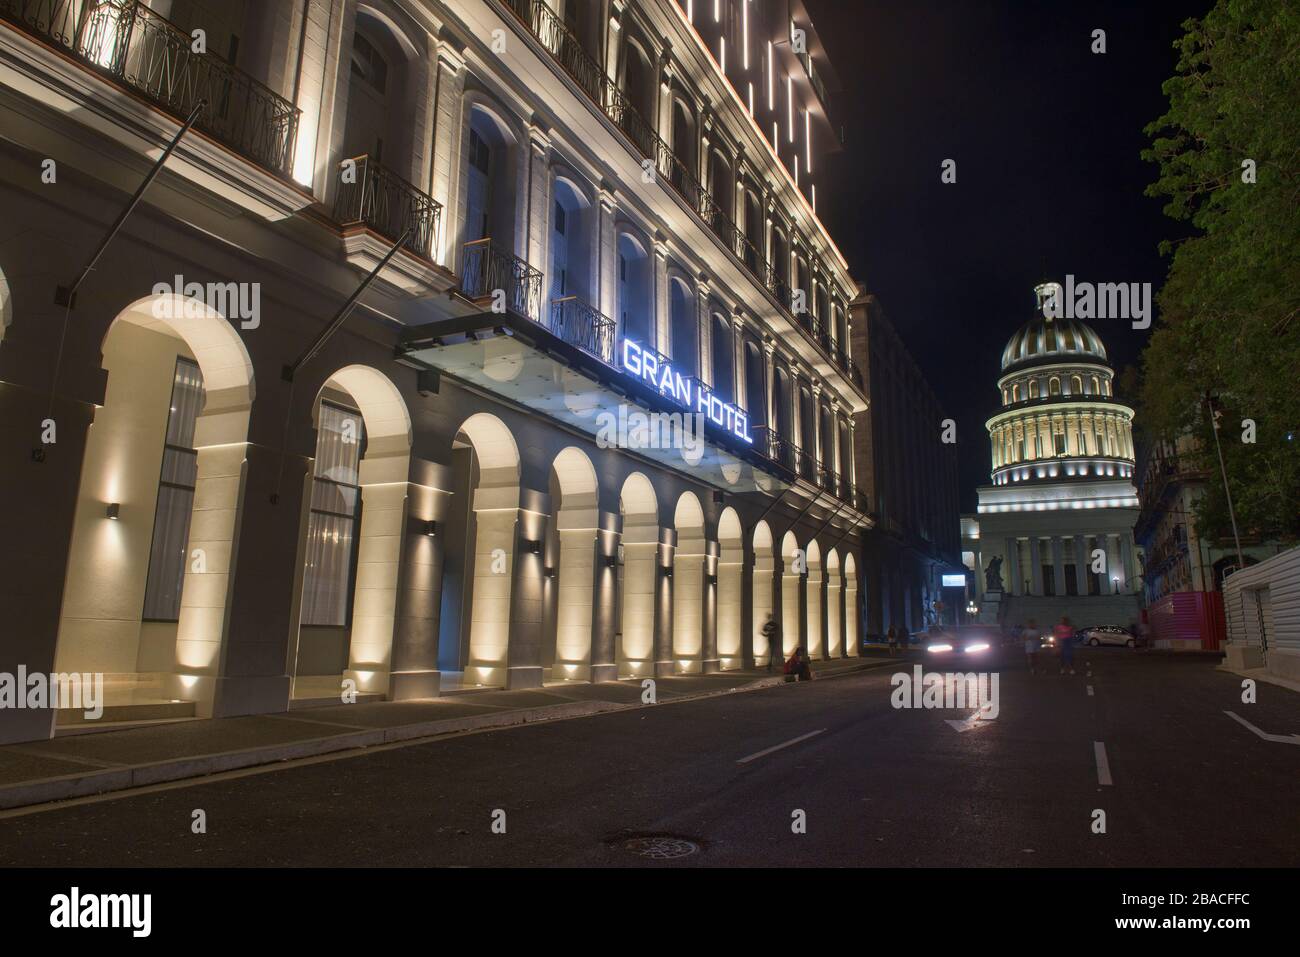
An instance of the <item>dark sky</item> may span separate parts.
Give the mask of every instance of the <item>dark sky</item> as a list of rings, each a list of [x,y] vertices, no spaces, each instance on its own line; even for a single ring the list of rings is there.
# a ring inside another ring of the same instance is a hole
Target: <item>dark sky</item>
[[[1148,142],[1142,128],[1166,110],[1161,84],[1173,74],[1181,22],[1208,11],[1212,2],[980,2],[976,0],[805,0],[844,90],[833,96],[833,113],[845,129],[846,149],[830,159],[821,214],[857,278],[876,294],[958,427],[962,508],[973,512],[976,486],[989,480],[989,445],[983,423],[999,404],[995,387],[1002,349],[1010,335],[1033,314],[1032,287],[1044,273],[1096,282],[1151,282],[1157,291],[1168,268],[1157,243],[1184,231],[1142,192],[1155,178],[1155,168],[1138,157]],[[1126,320],[1092,321],[1118,370],[1136,362],[1149,331],[1134,331]],[[948,157],[957,160],[957,184],[940,183],[940,165]],[[1107,53],[1091,53],[1092,30],[1106,30]]]

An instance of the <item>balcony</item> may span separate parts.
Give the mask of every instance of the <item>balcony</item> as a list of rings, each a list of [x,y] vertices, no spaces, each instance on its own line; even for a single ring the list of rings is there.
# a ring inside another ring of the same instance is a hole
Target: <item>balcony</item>
[[[432,261],[434,244],[438,232],[442,208],[440,204],[405,180],[365,154],[340,162],[340,185],[334,208],[334,218],[341,226],[362,225],[389,240],[396,241],[405,234],[403,248],[425,260]]]
[[[548,326],[551,332],[559,338],[611,366],[615,363],[616,322],[575,296],[569,296],[552,300]]]
[[[523,260],[495,245],[489,237],[466,243],[463,248],[460,274],[462,291],[468,299],[495,309],[499,303],[507,309],[541,324],[542,274]]]
[[[199,103],[206,103],[194,126],[225,146],[285,180],[290,180],[300,110],[261,83],[212,53],[192,53],[192,37],[136,0],[0,0],[0,18],[149,101],[174,117],[185,119]]]

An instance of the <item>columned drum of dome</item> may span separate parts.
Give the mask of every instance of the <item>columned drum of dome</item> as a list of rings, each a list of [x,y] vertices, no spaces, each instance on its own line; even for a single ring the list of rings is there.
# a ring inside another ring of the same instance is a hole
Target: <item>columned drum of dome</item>
[[[1114,394],[1114,373],[1104,344],[1095,330],[1078,320],[1051,317],[1044,306],[1061,288],[1053,282],[1035,287],[1036,313],[1013,333],[1003,351],[997,387],[1001,407],[986,422],[990,443],[990,484],[979,489],[978,516],[971,519],[963,548],[976,572],[977,591],[983,598],[982,618],[1014,625],[1033,617],[1043,626],[1067,614],[1078,624],[1127,624],[1137,609],[1138,558],[1132,532],[1137,506],[1134,475],[1133,409]]]

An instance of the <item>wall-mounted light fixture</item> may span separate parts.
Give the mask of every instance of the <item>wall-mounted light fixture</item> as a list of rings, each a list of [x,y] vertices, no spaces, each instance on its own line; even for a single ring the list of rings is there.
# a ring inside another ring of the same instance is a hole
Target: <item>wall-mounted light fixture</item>
[[[672,566],[662,566],[662,570],[664,578],[671,578],[673,574]]]
[[[540,554],[542,550],[542,544],[540,540],[528,540],[526,539],[522,541],[522,545],[524,552],[534,554]]]
[[[715,574],[711,574],[706,576],[706,580],[709,585],[716,585],[718,582],[718,576]]]
[[[106,514],[107,518],[113,520],[118,520],[120,516],[120,503],[114,502],[107,505]]]
[[[551,579],[555,578],[557,573],[557,569],[553,566],[549,566],[544,568],[544,576]]]
[[[436,520],[430,520],[423,523],[423,528],[424,534],[430,537],[435,536],[437,529],[437,524]]]
[[[610,555],[604,557],[604,563],[606,567],[613,568],[618,565],[618,556]]]

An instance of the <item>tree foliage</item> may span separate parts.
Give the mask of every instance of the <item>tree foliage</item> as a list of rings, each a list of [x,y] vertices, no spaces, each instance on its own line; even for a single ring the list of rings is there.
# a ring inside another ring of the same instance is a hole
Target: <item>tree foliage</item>
[[[1146,195],[1167,198],[1165,213],[1190,225],[1190,237],[1162,244],[1162,252],[1173,254],[1166,282],[1158,296],[1160,318],[1144,352],[1139,421],[1147,433],[1167,439],[1190,432],[1200,436],[1201,467],[1214,469],[1197,521],[1204,534],[1218,535],[1228,523],[1206,403],[1208,393],[1222,411],[1220,436],[1239,524],[1245,534],[1294,538],[1300,530],[1300,457],[1295,434],[1300,428],[1300,219],[1300,6],[1289,0],[1221,0],[1202,18],[1185,21],[1176,74],[1164,84],[1169,110],[1145,129],[1153,144],[1141,154],[1160,168]],[[1255,421],[1256,443],[1242,442],[1242,419]]]

